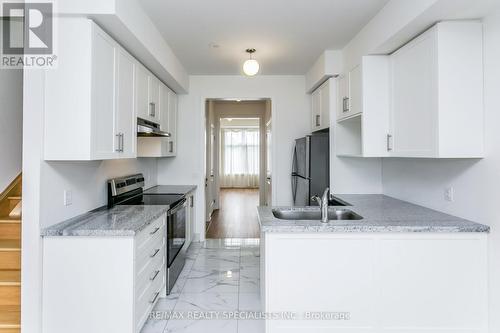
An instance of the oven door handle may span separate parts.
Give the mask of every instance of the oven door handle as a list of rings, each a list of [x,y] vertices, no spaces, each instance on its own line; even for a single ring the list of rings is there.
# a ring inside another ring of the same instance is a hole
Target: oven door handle
[[[172,216],[173,215],[180,210],[187,207],[187,202],[186,198],[184,198],[175,206],[168,211],[168,216]]]

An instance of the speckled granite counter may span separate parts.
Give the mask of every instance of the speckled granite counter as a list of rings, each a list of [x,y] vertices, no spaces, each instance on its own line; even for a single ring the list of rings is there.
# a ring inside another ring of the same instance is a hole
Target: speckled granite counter
[[[144,191],[144,193],[149,194],[180,194],[184,195],[196,190],[197,186],[195,185],[159,185],[148,189]]]
[[[274,217],[271,209],[286,209],[291,207],[258,207],[258,217],[262,232],[380,232],[435,232],[439,233],[456,232],[490,232],[488,226],[473,222],[383,195],[335,195],[352,206],[339,207],[349,209],[363,217],[361,220],[336,220],[325,224],[319,221],[297,220],[285,220]],[[304,208],[295,207],[291,209],[318,209],[320,208]]]
[[[52,226],[46,228],[41,231],[41,236],[133,236],[170,209],[168,205],[157,205],[153,206],[149,205],[123,205],[121,206],[116,206],[111,209],[105,207],[89,212]]]

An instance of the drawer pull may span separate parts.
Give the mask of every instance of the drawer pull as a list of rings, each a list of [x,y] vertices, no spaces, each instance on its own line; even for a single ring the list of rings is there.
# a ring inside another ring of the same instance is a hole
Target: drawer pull
[[[156,292],[153,296],[149,301],[149,303],[153,304],[156,300],[160,293],[161,292]]]
[[[152,258],[156,256],[160,250],[161,249],[155,249],[151,255],[149,256]]]
[[[156,278],[160,271],[161,270],[156,270],[155,273],[154,271],[150,277],[151,282],[152,281]]]
[[[151,235],[155,234],[159,229],[160,231],[160,227],[156,227],[153,231],[150,232],[150,236]]]

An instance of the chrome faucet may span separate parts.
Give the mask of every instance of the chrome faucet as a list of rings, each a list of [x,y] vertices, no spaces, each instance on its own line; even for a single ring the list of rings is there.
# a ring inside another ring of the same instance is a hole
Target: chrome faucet
[[[328,214],[329,192],[329,188],[326,188],[321,198],[319,196],[315,195],[311,197],[311,201],[312,200],[316,201],[319,205],[321,212],[321,222],[324,223],[328,223],[329,219],[328,218]]]

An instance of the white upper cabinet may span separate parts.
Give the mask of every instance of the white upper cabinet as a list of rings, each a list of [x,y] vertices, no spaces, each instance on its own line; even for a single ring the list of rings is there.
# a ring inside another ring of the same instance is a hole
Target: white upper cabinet
[[[375,157],[388,156],[386,141],[388,130],[389,98],[389,85],[390,65],[389,56],[366,56],[362,58],[361,64],[356,66],[346,75],[338,76],[337,81],[338,85],[337,104],[337,121],[335,127],[335,137],[336,153],[340,156]]]
[[[331,107],[330,103],[331,97],[331,92],[330,79],[325,82],[319,87],[311,94],[311,103],[312,116],[311,121],[312,127],[312,131],[316,131],[325,129],[330,127],[330,113]]]
[[[337,123],[335,133],[336,155],[341,156],[374,157],[471,158],[483,158],[484,122],[483,103],[482,26],[480,22],[469,21],[465,22],[454,21],[439,23],[390,55],[366,56],[362,58],[361,64],[338,78],[337,111]]]
[[[92,103],[91,103],[93,135],[92,137],[93,151],[93,158],[100,159],[114,158],[118,153],[121,140],[118,136],[115,126],[115,115],[116,111],[114,95],[115,83],[115,46],[113,40],[97,27],[93,27],[92,32],[92,60],[91,89]]]
[[[160,81],[156,77],[149,73],[148,78],[148,93],[149,99],[148,103],[149,111],[148,115],[150,120],[156,123],[160,123],[159,97],[160,93]]]
[[[116,113],[116,122],[117,132],[115,136],[118,138],[118,148],[121,152],[121,156],[125,158],[132,158],[136,156],[136,149],[137,139],[136,131],[137,131],[134,94],[134,79],[135,61],[124,49],[117,49],[117,72]]]
[[[138,137],[137,156],[140,157],[171,157],[176,156],[177,150],[177,95],[165,85],[161,82],[158,81],[159,86],[158,105],[157,113],[158,113],[160,128],[162,131],[170,133],[170,137]]]
[[[391,55],[391,103],[389,145],[390,155],[401,157],[455,158],[476,158],[483,157],[484,122],[483,107],[482,23],[478,22],[462,22],[457,21],[439,23]]]
[[[362,66],[358,65],[345,74],[340,75],[338,81],[338,103],[340,103],[337,108],[337,119],[339,120],[351,117],[361,113],[363,108],[362,101]]]
[[[44,156],[46,160],[98,160],[135,157],[135,112],[133,100],[133,64],[125,51],[109,36],[89,19],[60,18],[58,31],[59,51],[58,68],[45,71],[45,110],[44,133]]]
[[[59,43],[57,68],[45,71],[44,160],[98,160],[143,157],[175,156],[177,149],[177,96],[156,77],[91,20],[84,18],[65,17],[58,19],[61,28],[57,30]],[[171,138],[137,138],[137,117],[159,124],[162,130],[173,134]],[[158,151],[144,153],[142,142],[160,142]]]
[[[160,123],[160,81],[150,72],[143,66],[137,63],[136,70],[136,84],[135,93],[137,97],[137,117],[156,123]]]
[[[150,120],[150,113],[148,88],[149,80],[149,71],[145,67],[140,64],[136,64],[135,69],[135,89],[136,103],[137,117],[141,118],[145,120]]]
[[[169,117],[168,132],[172,135],[168,139],[169,143],[168,144],[168,148],[166,156],[176,156],[177,152],[177,128],[178,106],[178,97],[173,91],[169,91]]]
[[[160,123],[160,129],[165,132],[169,132],[169,96],[170,90],[167,86],[162,83],[160,83],[159,105]]]

